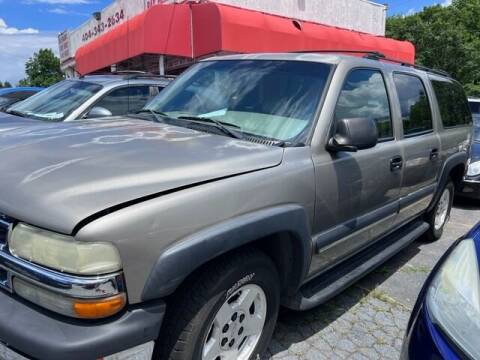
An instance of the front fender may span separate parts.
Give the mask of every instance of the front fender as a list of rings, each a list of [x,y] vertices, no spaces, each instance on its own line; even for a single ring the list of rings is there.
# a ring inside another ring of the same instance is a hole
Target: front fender
[[[202,230],[173,245],[160,255],[149,276],[142,293],[142,300],[146,301],[161,298],[172,294],[181,283],[198,268],[221,255],[259,239],[275,234],[288,232],[295,241],[294,245],[301,255],[295,261],[298,271],[293,272],[295,278],[290,280],[295,284],[299,285],[308,272],[312,253],[312,241],[307,213],[303,207],[296,205],[288,204],[249,213],[220,223]]]

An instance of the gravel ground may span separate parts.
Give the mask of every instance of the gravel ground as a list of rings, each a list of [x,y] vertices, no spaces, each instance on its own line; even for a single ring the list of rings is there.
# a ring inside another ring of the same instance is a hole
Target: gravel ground
[[[451,218],[442,238],[437,242],[430,244],[414,243],[369,275],[330,301],[310,311],[305,312],[281,311],[275,334],[269,349],[269,358],[273,360],[326,359],[398,359],[407,323],[418,294],[428,274],[446,249],[459,237],[465,233],[480,220],[480,201],[457,200],[451,214]]]

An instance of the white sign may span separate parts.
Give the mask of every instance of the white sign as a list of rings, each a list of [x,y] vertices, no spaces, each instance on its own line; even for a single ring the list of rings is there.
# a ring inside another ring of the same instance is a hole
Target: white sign
[[[89,20],[73,31],[69,32],[69,50],[68,57],[60,59],[63,61],[74,56],[77,49],[100,35],[111,30],[128,19],[144,11],[149,0],[116,0],[111,4],[100,12],[100,16],[97,20],[93,15]]]
[[[62,61],[68,59],[70,56],[70,48],[69,35],[68,31],[64,31],[58,35],[59,50],[60,58]]]
[[[365,0],[211,0],[212,2],[221,3],[238,7],[286,17],[290,18],[338,27],[366,33],[383,36],[385,34],[386,14],[387,6]]]

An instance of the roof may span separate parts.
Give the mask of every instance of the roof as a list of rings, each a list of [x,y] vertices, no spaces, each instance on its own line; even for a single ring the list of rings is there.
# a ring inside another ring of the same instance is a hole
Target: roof
[[[71,80],[89,82],[105,86],[121,83],[138,84],[155,84],[166,85],[172,81],[172,78],[159,76],[149,75],[134,76],[130,75],[114,75],[103,74],[101,75],[88,75],[83,77],[79,79],[73,79]]]
[[[476,98],[472,97],[467,99],[469,100],[467,101],[472,102],[480,102],[480,98]]]
[[[415,47],[410,43],[319,24],[294,20],[287,18],[215,3],[182,3],[176,4],[157,5],[117,26],[112,30],[98,37],[77,50],[75,57],[78,71],[83,75],[143,54],[156,54],[187,58],[198,58],[219,53],[242,53],[281,52],[324,49],[329,50],[354,50],[377,51],[391,58],[413,63],[415,56]]]
[[[201,61],[222,60],[274,60],[299,61],[318,62],[336,65],[342,62],[355,62],[357,66],[375,66],[381,68],[399,68],[403,71],[416,72],[433,74],[440,77],[446,78],[450,78],[448,74],[439,72],[438,70],[421,67],[417,67],[416,65],[399,63],[380,58],[376,59],[371,57],[367,59],[368,53],[363,53],[352,55],[345,51],[340,51],[336,52],[316,52],[270,53],[244,54],[228,55],[211,57]]]
[[[331,64],[336,64],[340,63],[344,59],[351,59],[354,57],[333,53],[301,53],[294,52],[290,53],[266,53],[244,54],[240,54],[217,56],[210,57],[201,61],[222,60],[269,60],[302,61],[319,62]]]

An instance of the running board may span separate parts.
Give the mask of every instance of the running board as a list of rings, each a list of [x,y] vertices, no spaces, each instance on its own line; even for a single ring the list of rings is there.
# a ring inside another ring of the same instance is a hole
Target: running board
[[[287,302],[286,306],[295,310],[307,310],[317,306],[327,301],[354,283],[406,247],[426,232],[429,228],[429,224],[420,220],[413,222],[388,236],[383,238],[364,250],[322,274],[302,286],[299,292]]]

